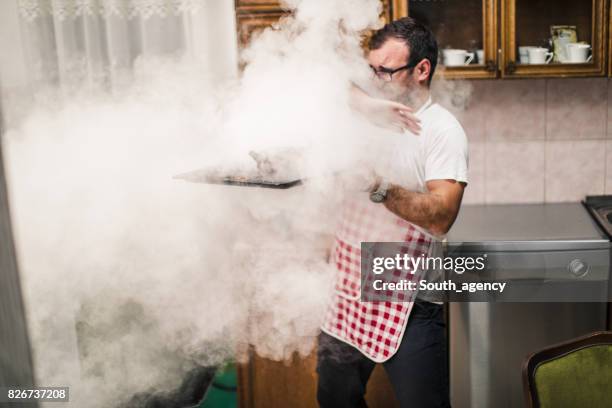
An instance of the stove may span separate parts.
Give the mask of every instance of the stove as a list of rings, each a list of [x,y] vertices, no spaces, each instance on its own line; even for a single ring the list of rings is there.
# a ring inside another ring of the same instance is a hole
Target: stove
[[[612,195],[601,195],[599,196],[587,196],[583,202],[584,205],[595,220],[608,237],[608,238],[612,240]]]

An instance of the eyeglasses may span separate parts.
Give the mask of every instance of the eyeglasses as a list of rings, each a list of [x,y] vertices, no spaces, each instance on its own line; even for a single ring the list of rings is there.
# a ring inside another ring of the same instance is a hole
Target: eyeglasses
[[[414,68],[418,63],[416,64],[408,64],[404,66],[394,69],[383,67],[378,68],[378,69],[371,65],[370,66],[374,74],[379,78],[387,82],[393,81],[393,74],[406,69]]]

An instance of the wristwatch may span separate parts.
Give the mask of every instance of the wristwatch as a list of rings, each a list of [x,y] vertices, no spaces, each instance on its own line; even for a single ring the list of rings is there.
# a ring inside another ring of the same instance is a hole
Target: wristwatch
[[[387,191],[389,187],[389,183],[384,181],[382,181],[375,190],[370,193],[370,199],[371,201],[376,203],[380,203],[384,202],[387,196]]]

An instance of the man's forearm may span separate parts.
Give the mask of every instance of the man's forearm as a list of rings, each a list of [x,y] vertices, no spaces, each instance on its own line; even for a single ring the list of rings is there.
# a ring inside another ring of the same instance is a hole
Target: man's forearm
[[[392,184],[388,190],[386,199],[384,203],[387,209],[402,218],[424,228],[433,233],[439,235],[445,234],[450,228],[456,216],[456,209],[446,201],[443,196],[432,193],[424,193],[414,192]]]
[[[356,85],[357,84],[351,83],[350,93],[349,104],[351,108],[358,112],[362,114],[368,114],[367,109],[368,101],[372,98],[365,91]]]

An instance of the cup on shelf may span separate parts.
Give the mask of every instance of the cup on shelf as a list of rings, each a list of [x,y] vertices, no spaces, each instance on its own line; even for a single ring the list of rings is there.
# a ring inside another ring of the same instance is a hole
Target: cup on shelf
[[[589,44],[579,43],[569,43],[566,45],[567,55],[566,63],[586,63],[592,61],[592,54],[589,53],[591,47]]]
[[[449,67],[469,65],[474,58],[475,54],[461,49],[445,49],[442,51],[444,60],[444,65]]]
[[[520,46],[518,47],[519,51],[519,62],[522,64],[529,64],[529,49],[533,48],[537,48],[538,47],[530,46]]]
[[[477,63],[481,65],[485,64],[484,54],[484,50],[483,49],[479,49],[477,50],[476,51],[477,59]]]
[[[549,64],[553,57],[554,53],[545,48],[541,47],[532,47],[528,49],[529,59],[529,64]]]

